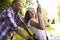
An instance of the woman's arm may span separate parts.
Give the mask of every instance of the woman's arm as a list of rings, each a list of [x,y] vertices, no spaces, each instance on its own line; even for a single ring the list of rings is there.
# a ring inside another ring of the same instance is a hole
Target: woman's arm
[[[40,27],[40,25],[37,21],[33,19],[34,20],[30,20],[30,25],[38,29],[44,30]]]
[[[46,25],[43,18],[41,14],[41,11],[40,4],[37,9],[37,13],[38,23],[36,19],[34,20],[35,19],[30,20],[30,25],[31,25],[39,29],[44,30],[45,30],[45,27]]]
[[[44,19],[45,27],[47,27],[48,26],[48,22]]]
[[[37,10],[38,22],[40,26],[38,26],[42,28],[41,29],[45,30],[45,25],[44,20],[41,14],[41,9],[40,5],[38,5]]]

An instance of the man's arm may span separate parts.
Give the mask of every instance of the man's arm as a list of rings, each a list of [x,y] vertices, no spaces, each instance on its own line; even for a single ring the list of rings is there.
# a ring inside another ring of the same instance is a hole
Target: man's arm
[[[7,11],[6,10],[3,14],[3,17],[7,25],[8,25],[15,29],[18,29],[18,27],[14,20],[14,18],[12,18],[11,12]]]
[[[26,33],[27,31],[29,35],[32,35],[29,31],[26,24],[24,22],[19,16],[18,14],[17,21],[18,19],[18,24],[22,26],[26,31]]]
[[[23,34],[21,30],[15,30],[16,33],[25,39],[26,39],[26,36]]]
[[[24,22],[24,25],[22,25],[23,27],[26,31],[26,33],[27,31],[30,36],[32,36],[32,35],[29,31],[26,24]]]
[[[27,36],[23,35],[22,31],[20,30],[16,30],[15,32],[26,40],[33,40],[33,37],[29,35],[30,36]]]
[[[11,12],[6,12],[6,10],[3,14],[3,17],[7,25],[12,26],[10,27],[14,28],[15,32],[16,30],[18,34],[21,34],[19,35],[23,37],[24,39],[25,37],[25,35],[21,32],[19,25],[18,27],[11,15]],[[18,31],[17,31],[17,30],[18,30]],[[20,30],[20,31],[19,31],[19,30]]]

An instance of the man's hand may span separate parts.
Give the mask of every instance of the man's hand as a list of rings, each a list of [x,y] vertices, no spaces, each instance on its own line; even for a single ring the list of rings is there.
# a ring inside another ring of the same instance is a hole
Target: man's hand
[[[26,40],[34,40],[32,36],[28,36],[27,35]]]

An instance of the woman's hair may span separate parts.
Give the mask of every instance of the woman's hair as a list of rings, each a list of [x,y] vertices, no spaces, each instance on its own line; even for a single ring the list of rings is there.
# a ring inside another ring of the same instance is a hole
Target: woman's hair
[[[30,14],[31,11],[34,12],[36,20],[37,20],[37,15],[34,10],[33,7],[32,9],[28,9],[25,14],[24,20],[26,24],[27,24],[30,19],[31,19]]]
[[[27,24],[30,19],[31,19],[29,14],[30,12],[30,10],[27,10],[25,14],[24,20],[26,24]]]

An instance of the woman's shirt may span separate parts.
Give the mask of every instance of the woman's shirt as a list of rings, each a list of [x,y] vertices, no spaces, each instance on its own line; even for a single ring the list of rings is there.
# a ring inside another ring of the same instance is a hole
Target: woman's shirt
[[[31,25],[30,24],[30,23],[32,19],[31,18],[27,24],[28,26],[34,34],[38,31],[38,29]],[[34,21],[36,21],[35,19]]]

